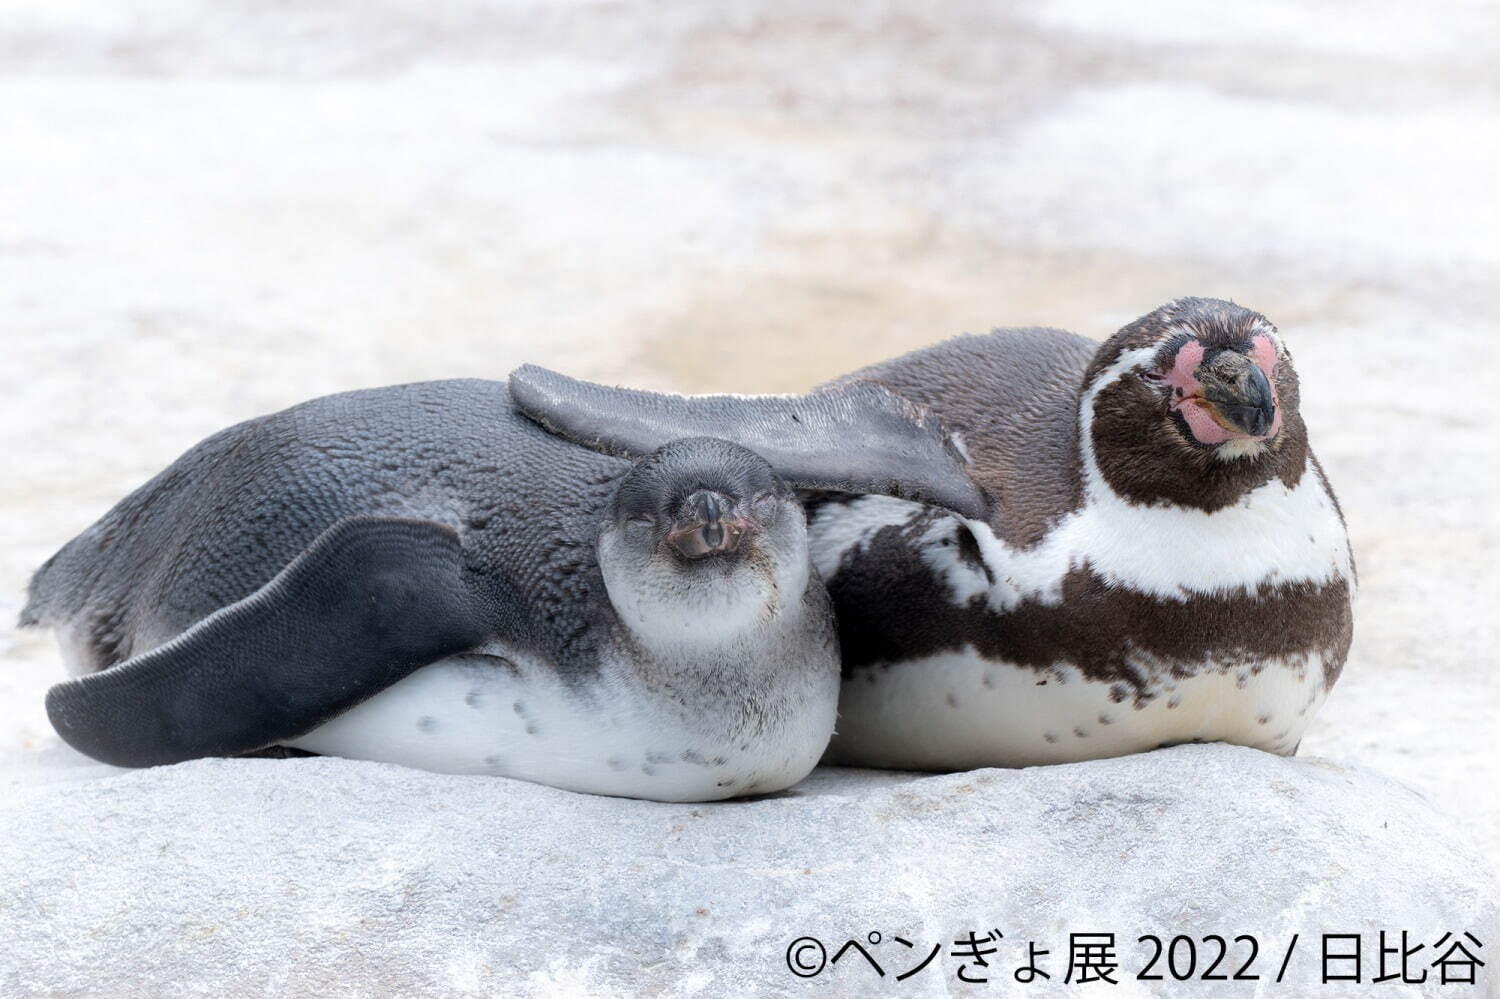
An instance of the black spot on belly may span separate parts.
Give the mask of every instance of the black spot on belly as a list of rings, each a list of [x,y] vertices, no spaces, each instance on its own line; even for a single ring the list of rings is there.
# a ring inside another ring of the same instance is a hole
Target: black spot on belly
[[[431,733],[435,731],[438,726],[437,718],[429,715],[421,717],[418,722],[418,729],[424,733]]]
[[[950,692],[946,696],[946,701],[949,707],[955,709],[959,707],[958,701],[954,693]]]
[[[1105,714],[1098,715],[1098,723],[1105,726],[1110,725],[1114,722],[1113,721],[1112,717]]]
[[[528,735],[537,735],[539,731],[536,721],[530,714],[523,701],[518,700],[513,703],[513,709],[517,716],[526,722],[525,729]]]
[[[503,758],[497,754],[492,754],[485,757],[484,761],[487,766],[493,769],[499,769],[503,763]]]
[[[1044,733],[1044,740],[1048,743],[1055,743],[1058,741],[1056,735],[1050,732]]]
[[[477,688],[469,691],[465,696],[465,704],[472,708],[479,708],[482,700],[482,692]]]
[[[1088,732],[1080,727],[1075,726],[1073,729],[1073,734],[1078,738],[1087,738],[1089,734]]]
[[[616,756],[608,759],[607,764],[612,771],[623,771],[628,765],[623,758]]]
[[[655,768],[647,764],[642,764],[641,769],[640,767],[642,773],[647,776],[655,776],[656,772]]]

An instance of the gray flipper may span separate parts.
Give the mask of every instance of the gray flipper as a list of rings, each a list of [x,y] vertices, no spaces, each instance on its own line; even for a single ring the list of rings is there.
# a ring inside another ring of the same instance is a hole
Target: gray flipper
[[[632,458],[641,457],[675,439],[700,435],[727,439],[758,452],[788,482],[802,490],[884,494],[944,507],[972,519],[985,519],[989,507],[985,495],[968,473],[966,462],[933,414],[883,387],[869,382],[836,385],[802,396],[679,396],[597,385],[528,364],[510,374],[510,392],[515,407],[553,433],[597,451]]]
[[[66,743],[105,763],[135,767],[166,764],[209,755],[232,755],[260,749],[300,735],[429,663],[478,644],[505,624],[514,627],[519,614],[498,585],[465,569],[456,532],[436,522],[356,516],[333,525],[259,591],[201,620],[173,641],[109,669],[54,686],[45,699],[52,723]]]

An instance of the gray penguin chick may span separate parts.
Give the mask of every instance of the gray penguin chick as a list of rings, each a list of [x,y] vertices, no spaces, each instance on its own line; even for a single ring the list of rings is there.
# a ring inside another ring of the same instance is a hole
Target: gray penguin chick
[[[711,437],[676,440],[634,461],[580,449],[518,414],[502,382],[454,380],[359,391],[322,398],[229,428],[198,444],[63,548],[35,574],[21,624],[53,626],[76,678],[49,691],[47,709],[58,733],[78,750],[113,765],[146,766],[282,746],[450,772],[506,775],[581,791],[665,800],[705,800],[772,791],[797,782],[818,762],[834,728],[840,657],[829,598],[810,559],[799,488],[879,492],[942,503],[946,488],[965,483],[960,458],[933,423],[896,396],[862,387],[809,404],[794,399],[770,421],[817,429],[878,411],[913,458],[911,475],[872,481],[859,470],[876,464],[852,449],[845,468],[779,475],[753,450]]]

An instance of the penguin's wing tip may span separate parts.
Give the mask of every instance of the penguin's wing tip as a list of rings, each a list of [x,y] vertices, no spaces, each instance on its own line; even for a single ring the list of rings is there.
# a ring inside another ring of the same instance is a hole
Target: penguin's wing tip
[[[109,669],[54,685],[45,698],[49,717],[62,739],[88,756],[113,765],[136,767],[173,763],[204,756],[235,755],[296,737],[430,662],[475,646],[503,622],[519,619],[514,595],[493,586],[478,588],[465,577],[460,539],[450,526],[430,521],[368,516],[344,519],[328,529],[274,578],[252,594],[209,615],[172,641]]]

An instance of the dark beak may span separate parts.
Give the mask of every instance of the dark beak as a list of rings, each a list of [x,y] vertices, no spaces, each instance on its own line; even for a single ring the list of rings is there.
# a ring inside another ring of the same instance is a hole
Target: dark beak
[[[1224,428],[1258,437],[1266,435],[1273,425],[1276,413],[1273,390],[1264,372],[1248,356],[1229,350],[1224,350],[1211,360],[1199,366],[1196,376],[1203,388],[1203,399],[1212,406]]]
[[[735,513],[735,501],[721,493],[708,490],[701,490],[687,497],[666,539],[685,557],[692,559],[733,552],[753,526],[749,521]]]

